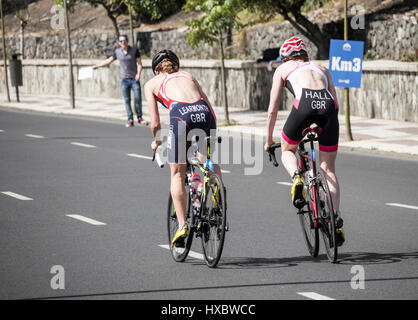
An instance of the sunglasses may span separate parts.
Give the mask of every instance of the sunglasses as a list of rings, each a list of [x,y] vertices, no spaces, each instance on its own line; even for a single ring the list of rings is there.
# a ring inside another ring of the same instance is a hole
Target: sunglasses
[[[129,41],[127,40],[119,40],[119,42],[123,43],[127,43]]]

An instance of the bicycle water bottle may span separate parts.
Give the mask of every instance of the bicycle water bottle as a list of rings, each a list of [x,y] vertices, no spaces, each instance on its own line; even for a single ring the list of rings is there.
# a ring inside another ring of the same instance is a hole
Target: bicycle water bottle
[[[201,181],[199,174],[195,173],[193,173],[193,175],[191,177],[190,184],[192,191],[192,200],[193,202],[196,198],[196,194],[198,186]]]

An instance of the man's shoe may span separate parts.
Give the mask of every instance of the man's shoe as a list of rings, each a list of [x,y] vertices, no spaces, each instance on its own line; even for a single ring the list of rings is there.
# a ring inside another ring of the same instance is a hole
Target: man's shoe
[[[129,120],[126,125],[126,127],[133,127],[134,125],[134,124],[133,120]]]
[[[294,206],[298,209],[301,209],[305,204],[306,197],[303,179],[301,178],[299,174],[295,174],[293,178],[293,184],[291,190],[292,198],[292,202]]]
[[[149,123],[141,117],[139,118],[138,119],[138,124],[146,125]]]
[[[181,240],[184,240],[189,234],[189,232],[187,224],[183,224],[185,225],[183,227],[178,229],[172,240],[172,244],[177,244],[175,243]]]

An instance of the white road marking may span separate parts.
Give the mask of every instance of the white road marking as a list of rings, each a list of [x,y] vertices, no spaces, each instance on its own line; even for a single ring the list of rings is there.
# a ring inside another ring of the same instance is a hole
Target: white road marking
[[[127,154],[127,156],[138,158],[146,159],[148,160],[152,160],[152,157],[140,155],[138,154]]]
[[[277,182],[277,184],[288,186],[292,186],[292,183],[288,182],[279,182],[281,181]]]
[[[90,148],[96,148],[96,146],[82,143],[76,142],[71,142],[72,145],[83,147]]]
[[[190,257],[201,260],[204,260],[204,258],[203,254],[198,253],[193,251],[189,251],[188,257]],[[160,247],[165,249],[170,250],[170,249],[169,245],[157,245]]]
[[[4,130],[0,129],[0,132],[4,132]]]
[[[2,192],[2,193],[11,197],[17,198],[17,199],[25,201],[33,200],[33,199],[16,193],[8,191],[4,191],[6,192]]]
[[[387,203],[385,204],[389,206],[393,206],[400,207],[410,209],[418,210],[418,206],[407,205],[403,204],[395,203]]]
[[[72,214],[74,215],[68,215],[66,216],[85,222],[94,225],[105,225],[107,224],[93,219],[76,214]]]
[[[313,292],[298,292],[298,294],[314,300],[336,300],[334,299],[329,297]]]
[[[221,169],[221,172],[224,173],[231,173],[231,171],[227,170],[225,170]]]
[[[37,138],[40,139],[44,138],[44,136],[31,134],[25,134],[25,136],[33,138]]]

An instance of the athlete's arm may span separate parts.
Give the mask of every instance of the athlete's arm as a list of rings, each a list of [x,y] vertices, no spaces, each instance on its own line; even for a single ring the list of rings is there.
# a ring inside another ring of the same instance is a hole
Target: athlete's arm
[[[273,132],[277,117],[277,114],[280,102],[280,98],[282,93],[283,85],[282,72],[280,67],[277,68],[273,77],[273,81],[272,86],[270,93],[270,99],[268,111],[267,128],[267,135],[266,139],[265,150],[267,151],[273,143]]]
[[[334,98],[336,104],[338,107],[337,95],[335,87],[332,81],[332,79],[329,72],[327,68],[322,68],[325,70],[323,70],[327,77],[328,81],[328,89],[331,94]]]
[[[147,100],[149,113],[151,122],[150,127],[152,133],[154,137],[154,140],[152,144],[152,149],[155,151],[159,144],[161,144],[160,135],[161,126],[160,122],[160,118],[158,108],[157,101],[153,92],[153,83],[150,79],[144,86],[144,92],[146,100]]]

